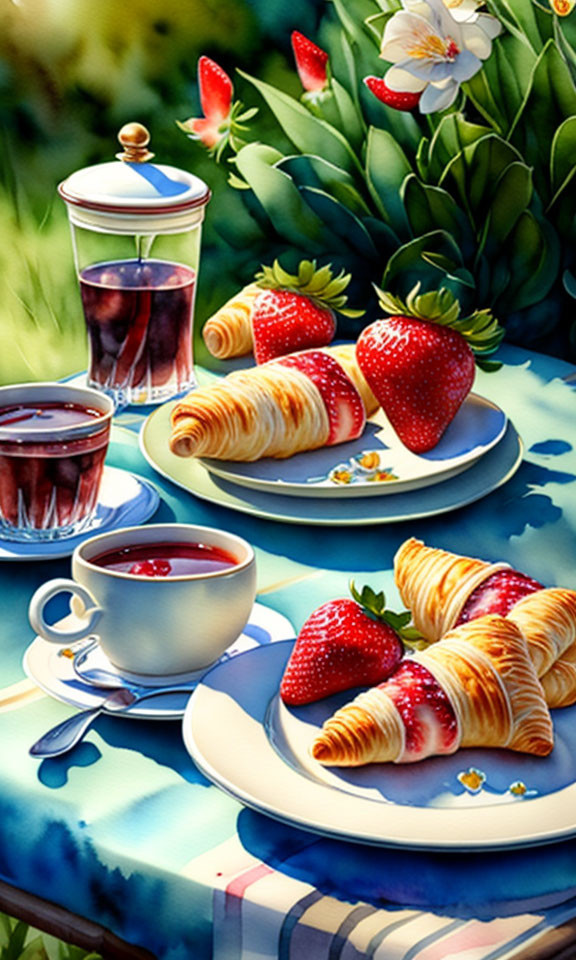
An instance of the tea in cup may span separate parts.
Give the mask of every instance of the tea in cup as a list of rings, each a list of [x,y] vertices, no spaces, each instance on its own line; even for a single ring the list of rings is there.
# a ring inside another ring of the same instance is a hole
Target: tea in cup
[[[0,537],[17,541],[51,541],[78,534],[88,525],[95,511],[109,439],[114,406],[110,398],[93,389],[57,383],[31,383],[0,387]]]
[[[37,590],[30,603],[29,616],[33,628],[44,640],[67,645],[95,634],[104,654],[115,667],[126,673],[162,677],[193,672],[206,667],[218,659],[242,632],[251,613],[256,593],[256,572],[254,550],[244,539],[221,530],[186,524],[154,524],[149,526],[125,528],[90,538],[77,547],[72,558],[72,579],[52,579]],[[75,623],[50,625],[45,616],[46,606],[53,597],[62,593],[71,593]]]

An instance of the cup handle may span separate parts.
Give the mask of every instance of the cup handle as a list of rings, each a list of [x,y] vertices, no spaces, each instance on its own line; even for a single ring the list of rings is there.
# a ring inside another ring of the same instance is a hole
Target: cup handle
[[[47,582],[37,589],[30,602],[28,614],[31,625],[35,632],[47,641],[59,644],[67,644],[81,639],[91,634],[100,619],[103,612],[94,599],[90,592],[82,585],[70,579],[58,578]],[[62,592],[71,593],[74,597],[78,597],[84,606],[82,625],[76,629],[69,629],[61,628],[48,624],[44,617],[44,608],[51,599]]]

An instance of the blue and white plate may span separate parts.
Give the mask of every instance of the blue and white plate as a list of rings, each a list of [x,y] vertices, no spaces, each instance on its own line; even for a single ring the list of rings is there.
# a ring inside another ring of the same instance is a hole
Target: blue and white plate
[[[424,489],[410,490],[379,497],[363,497],[347,498],[344,506],[340,497],[287,496],[251,489],[217,476],[205,469],[197,459],[179,457],[171,452],[168,441],[170,434],[170,413],[174,403],[168,403],[159,408],[144,422],[140,434],[140,448],[147,461],[159,473],[201,499],[250,515],[289,523],[334,526],[353,526],[383,524],[437,515],[454,510],[480,499],[506,482],[516,472],[522,460],[523,445],[513,425],[509,420],[500,441],[456,477],[442,478]],[[313,457],[312,452],[301,457]]]
[[[381,408],[369,421],[361,437],[354,441],[298,454],[283,460],[268,458],[248,463],[201,458],[200,462],[212,473],[224,479],[255,490],[288,496],[330,498],[349,498],[388,495],[421,489],[455,476],[472,466],[501,440],[506,428],[507,417],[499,407],[482,397],[470,393],[437,445],[426,454],[414,454],[402,443]]]
[[[74,650],[81,651],[84,646],[66,647],[48,642],[37,636],[24,653],[23,664],[26,675],[48,694],[69,705],[87,709],[99,706],[110,691],[97,687],[80,679],[74,670],[73,661]],[[244,631],[225,652],[218,662],[222,663],[240,653],[278,641],[295,637],[294,626],[285,616],[262,604],[255,603]],[[155,697],[136,705],[130,710],[123,712],[122,716],[141,719],[170,720],[182,717],[189,697],[188,693],[174,693]],[[192,674],[167,677],[155,677],[132,674],[128,675],[116,669],[97,647],[83,665],[83,670],[97,666],[119,674],[119,681],[124,679],[152,688],[159,689],[163,686],[187,683],[192,688],[206,673],[210,667]]]
[[[0,538],[0,561],[33,561],[66,557],[72,554],[76,546],[91,536],[125,526],[137,525],[149,519],[157,509],[160,501],[159,494],[153,484],[139,476],[119,468],[105,466],[95,515],[81,534],[53,541],[35,542],[18,542]]]
[[[289,709],[279,700],[278,689],[293,643],[288,642],[253,650],[210,670],[193,693],[183,719],[184,742],[195,763],[210,780],[248,806],[281,821],[330,837],[383,846],[460,851],[522,847],[549,843],[576,835],[576,707],[553,711],[555,746],[550,756],[543,758],[497,749],[465,749],[445,757],[436,757],[412,764],[372,764],[356,768],[327,768],[311,758],[310,747],[325,719],[358,692],[349,691],[303,707]]]

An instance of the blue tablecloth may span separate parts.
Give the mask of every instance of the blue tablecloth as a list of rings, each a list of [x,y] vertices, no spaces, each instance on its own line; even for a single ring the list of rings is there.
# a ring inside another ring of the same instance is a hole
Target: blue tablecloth
[[[28,747],[43,731],[74,711],[41,692],[22,672],[22,655],[34,636],[27,620],[27,605],[34,589],[48,578],[69,575],[70,559],[23,563],[2,563],[0,570],[2,676],[0,696],[0,878],[110,928],[121,937],[152,950],[162,960],[252,958],[347,960],[367,957],[408,960],[558,957],[568,943],[576,942],[576,841],[511,852],[468,854],[402,852],[324,839],[248,810],[207,781],[186,753],[178,722],[129,721],[108,716],[99,719],[82,744],[69,755],[39,763],[28,756]],[[260,602],[287,616],[297,630],[313,608],[326,600],[346,593],[350,578],[384,588],[393,606],[397,597],[392,578],[392,558],[401,541],[413,535],[433,545],[491,560],[502,559],[548,585],[576,586],[576,371],[564,362],[505,345],[499,353],[504,365],[496,374],[479,374],[475,390],[502,405],[525,442],[525,458],[517,473],[504,486],[474,504],[439,517],[385,525],[344,528],[291,525],[259,519],[202,501],[154,473],[138,450],[138,412],[120,414],[107,462],[147,477],[157,485],[162,501],[153,520],[195,522],[226,528],[250,540],[257,550]]]

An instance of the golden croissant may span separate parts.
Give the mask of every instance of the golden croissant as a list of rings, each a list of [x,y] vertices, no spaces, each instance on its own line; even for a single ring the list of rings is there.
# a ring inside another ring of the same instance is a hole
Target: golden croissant
[[[549,754],[554,744],[551,718],[524,639],[516,624],[504,617],[489,615],[467,623],[451,631],[440,641],[404,660],[389,680],[362,693],[327,720],[312,745],[312,756],[324,765],[355,766],[377,762],[407,763],[435,755],[451,754],[461,747],[481,747],[504,748],[541,756]]]
[[[503,563],[493,564],[430,547],[413,538],[402,544],[394,560],[395,578],[402,600],[411,611],[415,627],[430,641],[437,641],[450,629],[486,613],[498,613],[514,620],[524,635],[538,677],[548,676],[544,689],[551,698],[553,685],[561,682],[555,679],[556,664],[576,640],[576,591],[563,588],[548,588]],[[576,701],[576,672],[563,664],[557,668],[561,675],[563,692],[555,688],[553,699],[548,700],[550,706],[568,705]],[[568,680],[573,676],[575,681],[568,688]]]
[[[355,360],[353,344],[343,347],[304,351],[245,370],[233,372],[212,385],[194,390],[175,406],[171,418],[172,431],[169,442],[172,452],[180,456],[197,456],[238,461],[254,461],[264,457],[285,458],[300,452],[355,439],[363,432],[367,416],[375,411],[377,404]]]

